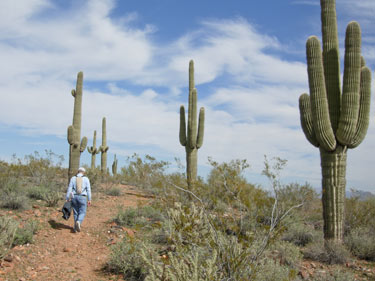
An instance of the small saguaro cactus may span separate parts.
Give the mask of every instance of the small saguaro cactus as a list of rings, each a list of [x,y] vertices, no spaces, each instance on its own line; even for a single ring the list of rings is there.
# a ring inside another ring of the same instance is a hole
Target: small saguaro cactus
[[[103,173],[107,173],[107,152],[109,148],[107,145],[106,136],[106,119],[107,118],[103,117],[102,124],[102,144],[99,149],[101,153],[101,172]]]
[[[70,146],[69,151],[69,162],[68,177],[68,181],[70,181],[71,177],[75,175],[79,167],[80,163],[80,154],[86,149],[87,141],[86,137],[81,138],[81,125],[82,103],[82,95],[83,77],[83,73],[79,71],[77,78],[76,89],[71,91],[71,93],[74,98],[74,103],[73,124],[68,127],[67,134],[67,139]]]
[[[91,160],[91,169],[94,169],[96,165],[96,154],[98,154],[100,152],[98,148],[96,146],[96,129],[94,132],[93,142],[93,146],[89,147],[87,147],[87,151],[92,155]]]
[[[114,176],[117,175],[117,169],[118,159],[116,159],[116,153],[114,156],[114,160],[112,166],[112,172]]]
[[[180,120],[179,139],[182,146],[185,146],[186,154],[186,160],[187,165],[186,167],[187,181],[189,188],[196,179],[197,177],[197,155],[198,149],[202,146],[203,142],[204,132],[204,124],[205,114],[204,107],[200,108],[199,117],[199,121],[197,124],[197,91],[194,86],[194,63],[192,59],[189,64],[189,90],[188,113],[188,118],[187,129],[186,131],[185,113],[185,109],[183,105],[181,105],[180,110]]]
[[[361,31],[358,22],[350,22],[346,29],[343,87],[342,92],[340,84],[339,51],[336,16],[335,0],[321,0],[321,13],[323,40],[323,53],[321,50],[320,43],[317,37],[313,36],[307,40],[306,49],[310,95],[305,93],[300,96],[299,103],[302,129],[309,142],[320,149],[322,176],[322,196],[324,227],[324,236],[326,240],[332,240],[337,243],[342,243],[344,228],[344,208],[345,198],[347,149],[355,148],[362,142],[367,132],[369,121],[370,98],[371,92],[371,73],[364,60],[361,56]]]

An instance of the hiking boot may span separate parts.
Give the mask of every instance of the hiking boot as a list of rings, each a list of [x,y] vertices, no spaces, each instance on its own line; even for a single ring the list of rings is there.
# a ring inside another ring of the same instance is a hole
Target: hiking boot
[[[78,221],[76,221],[75,226],[75,230],[76,232],[80,232],[81,231],[80,222]]]

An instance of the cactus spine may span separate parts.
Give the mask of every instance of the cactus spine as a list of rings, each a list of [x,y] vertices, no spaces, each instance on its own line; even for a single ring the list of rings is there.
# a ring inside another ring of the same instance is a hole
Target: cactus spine
[[[186,166],[187,181],[189,188],[196,179],[197,177],[197,153],[198,149],[202,146],[203,142],[204,132],[204,124],[205,114],[204,107],[200,108],[199,117],[199,121],[197,124],[197,91],[194,86],[194,63],[192,59],[189,64],[189,92],[188,111],[188,115],[187,132],[186,130],[185,113],[185,109],[183,105],[181,105],[180,110],[180,120],[179,139],[182,146],[185,146],[187,167]]]
[[[112,172],[114,176],[117,175],[117,168],[118,160],[116,158],[116,153],[114,156],[114,160],[112,166]]]
[[[74,103],[73,124],[68,127],[67,134],[67,139],[70,146],[69,153],[69,160],[68,181],[70,181],[70,178],[75,175],[79,167],[80,161],[80,154],[85,150],[87,143],[87,138],[85,137],[81,138],[81,125],[82,103],[82,95],[83,77],[83,73],[79,71],[77,78],[76,89],[71,91],[71,93],[74,98]]]
[[[89,147],[87,147],[87,151],[92,155],[91,160],[91,169],[94,169],[95,167],[96,158],[96,154],[98,154],[100,152],[98,148],[96,148],[96,129],[94,132],[93,142],[93,146]]]
[[[338,243],[342,243],[343,236],[344,208],[345,197],[347,148],[356,148],[363,140],[367,132],[369,121],[370,98],[371,92],[371,73],[361,56],[361,31],[358,23],[354,22],[349,23],[346,31],[343,85],[342,92],[340,85],[339,54],[336,15],[335,0],[321,0],[321,13],[323,40],[323,53],[321,50],[320,43],[317,37],[313,36],[307,40],[306,48],[310,96],[305,93],[300,96],[299,103],[302,128],[309,142],[320,149],[322,176],[322,194],[324,229],[324,236],[326,240],[332,240]]]
[[[102,144],[99,149],[101,153],[101,172],[103,173],[107,173],[107,152],[109,148],[107,145],[106,136],[106,119],[107,118],[103,117],[102,124]]]

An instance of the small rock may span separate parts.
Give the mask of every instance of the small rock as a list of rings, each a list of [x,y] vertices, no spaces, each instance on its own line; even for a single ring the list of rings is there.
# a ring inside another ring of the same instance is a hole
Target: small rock
[[[15,258],[19,263],[21,260],[22,259],[18,256],[15,256]]]
[[[22,277],[18,279],[20,280],[18,281],[26,281],[26,279]]]
[[[33,205],[32,207],[35,209],[40,209],[40,206],[38,205]]]
[[[297,274],[303,278],[301,279],[307,280],[309,277],[309,275],[307,271],[301,271]]]
[[[315,269],[316,269],[316,267],[315,263],[311,262],[311,267]]]
[[[13,260],[13,256],[11,255],[7,255],[4,259],[4,261],[8,262],[12,262]]]
[[[4,262],[3,265],[5,267],[12,268],[13,266],[13,264],[6,262]]]
[[[66,247],[64,247],[63,250],[63,252],[70,252],[70,249]]]

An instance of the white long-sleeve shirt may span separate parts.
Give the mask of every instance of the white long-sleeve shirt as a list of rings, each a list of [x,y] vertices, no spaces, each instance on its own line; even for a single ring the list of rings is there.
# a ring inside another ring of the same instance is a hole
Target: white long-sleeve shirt
[[[76,177],[83,177],[82,182],[82,192],[78,195],[86,195],[89,202],[90,200],[91,202],[91,188],[89,179],[81,174],[83,173],[78,173],[77,176],[73,176],[70,181],[66,195],[66,200],[68,200],[76,195],[77,187],[76,181]]]

